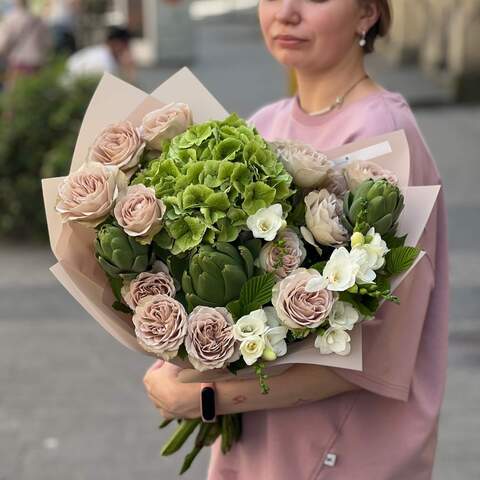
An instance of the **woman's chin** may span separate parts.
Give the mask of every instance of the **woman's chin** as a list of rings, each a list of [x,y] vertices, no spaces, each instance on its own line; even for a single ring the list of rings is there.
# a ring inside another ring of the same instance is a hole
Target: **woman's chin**
[[[304,68],[307,62],[305,62],[305,58],[301,58],[301,56],[297,55],[287,54],[282,55],[276,56],[276,60],[282,65],[287,68],[300,69]]]

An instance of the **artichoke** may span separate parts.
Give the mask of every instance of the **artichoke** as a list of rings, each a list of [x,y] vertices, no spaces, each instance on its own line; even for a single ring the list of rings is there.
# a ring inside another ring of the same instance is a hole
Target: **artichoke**
[[[150,269],[154,260],[153,248],[149,245],[141,245],[132,237],[128,236],[120,227],[110,224],[105,224],[99,229],[95,242],[95,255],[101,266],[108,276],[115,278],[131,279],[135,277],[140,273]]]
[[[213,307],[224,306],[230,301],[238,298],[243,284],[253,275],[254,267],[254,260],[250,251],[244,246],[236,247],[230,243],[219,242],[213,246],[201,245],[196,252],[190,257],[188,270],[183,272],[182,285],[190,312],[198,305]]]
[[[383,236],[389,233],[395,234],[397,226],[397,221],[404,207],[404,198],[397,186],[385,180],[375,180],[369,179],[360,184],[354,193],[350,192],[347,193],[344,200],[342,220],[345,226],[350,232],[357,231],[366,234],[371,227],[374,227],[376,232]]]

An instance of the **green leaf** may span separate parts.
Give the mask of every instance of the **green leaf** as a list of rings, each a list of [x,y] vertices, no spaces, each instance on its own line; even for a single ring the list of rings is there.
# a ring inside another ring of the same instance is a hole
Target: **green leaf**
[[[312,333],[312,329],[306,328],[299,328],[297,329],[293,329],[289,330],[289,333],[293,339],[294,340],[302,340],[304,339]]]
[[[168,250],[172,246],[173,242],[172,238],[169,236],[168,232],[164,229],[162,229],[153,239],[154,244],[160,248],[164,250]]]
[[[172,276],[174,278],[181,283],[182,276],[184,272],[188,270],[189,260],[189,256],[185,254],[177,256],[173,255],[169,255],[167,258],[167,265]]]
[[[287,225],[294,225],[299,227],[305,225],[305,218],[306,206],[304,201],[300,201],[293,209],[290,213],[287,218]]]
[[[272,290],[276,282],[275,277],[273,273],[268,273],[263,275],[252,277],[242,287],[240,295],[240,302],[242,314],[247,314],[256,309],[260,308],[271,300],[272,296]]]
[[[182,360],[186,360],[188,358],[188,354],[186,348],[184,344],[182,344],[179,349],[178,352],[177,356]]]
[[[162,448],[161,453],[162,456],[166,456],[171,455],[180,449],[188,438],[201,423],[201,419],[183,419],[173,434],[167,442]]]
[[[172,419],[168,419],[163,421],[162,422],[159,426],[158,428],[161,429],[165,428],[174,420]]]
[[[227,310],[231,313],[234,320],[236,320],[242,316],[241,313],[241,305],[239,301],[240,300],[236,300],[229,302],[226,306]]]
[[[227,365],[227,368],[231,373],[236,375],[237,372],[242,369],[246,368],[247,366],[243,358],[240,358],[240,359]]]
[[[391,249],[404,246],[406,241],[407,235],[401,236],[403,237],[398,237],[393,234],[390,233],[382,237],[382,238],[386,243],[389,249]]]
[[[397,247],[389,251],[386,256],[386,269],[390,275],[395,275],[407,271],[413,264],[416,259],[420,253],[420,249],[413,247]]]
[[[133,313],[131,309],[126,305],[119,301],[115,301],[112,305],[112,308],[116,310],[124,313],[131,314]]]
[[[254,238],[244,242],[244,246],[249,249],[252,255],[255,259],[259,256],[262,248],[262,241],[259,239]]]
[[[115,297],[117,301],[121,303],[123,300],[121,293],[121,290],[123,286],[123,281],[121,278],[108,276],[108,280],[109,282]]]
[[[318,272],[322,274],[325,267],[327,263],[327,261],[321,261],[312,265],[310,268],[317,270]]]
[[[373,317],[377,311],[379,306],[379,299],[366,296],[350,293],[346,291],[339,294],[339,300],[349,303],[362,315],[366,317]]]

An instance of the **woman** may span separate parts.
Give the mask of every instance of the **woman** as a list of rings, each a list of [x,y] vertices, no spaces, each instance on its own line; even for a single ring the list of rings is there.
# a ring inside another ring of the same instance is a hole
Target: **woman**
[[[444,389],[446,371],[448,292],[445,210],[440,198],[421,239],[421,246],[428,253],[397,291],[402,305],[384,304],[376,319],[363,325],[364,368],[362,372],[317,366],[296,365],[281,375],[269,379],[271,394],[262,397],[256,380],[217,383],[216,388],[219,413],[245,412],[243,438],[227,455],[222,456],[218,443],[214,446],[209,471],[209,480],[241,480],[255,478],[266,480],[425,480],[431,478],[436,442],[439,411]],[[386,0],[260,0],[259,17],[266,46],[278,62],[295,70],[299,95],[265,106],[250,119],[268,140],[295,139],[324,150],[364,137],[369,137],[400,129],[405,129],[410,148],[412,163],[410,183],[414,185],[438,184],[440,178],[408,105],[399,94],[388,92],[365,75],[364,55],[372,51],[375,38],[386,33],[390,22],[390,9]],[[145,383],[150,397],[164,416],[199,417],[198,385],[182,385],[176,380],[177,368],[157,365],[146,374]]]
[[[5,89],[12,89],[17,79],[22,76],[32,75],[38,72],[46,63],[50,46],[50,38],[48,34],[48,30],[42,19],[31,12],[29,8],[29,0],[16,0],[14,8],[4,17],[0,23],[0,59],[3,58],[6,64],[5,81]]]

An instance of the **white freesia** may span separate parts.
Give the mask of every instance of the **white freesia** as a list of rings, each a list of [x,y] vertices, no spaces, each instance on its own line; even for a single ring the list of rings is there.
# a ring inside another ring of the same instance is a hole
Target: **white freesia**
[[[369,256],[369,260],[373,270],[377,270],[383,266],[385,262],[385,256],[389,250],[385,241],[382,239],[380,234],[375,232],[375,229],[372,227],[367,233],[366,239],[371,239],[363,245],[363,248]]]
[[[352,330],[355,324],[360,320],[360,316],[357,310],[350,304],[346,302],[341,301],[337,301],[334,305],[331,312],[329,316],[329,322],[331,327],[336,328],[347,330]]]
[[[282,216],[283,214],[281,204],[275,204],[267,208],[260,208],[255,214],[248,217],[247,222],[247,226],[252,232],[255,238],[260,238],[269,241],[273,241],[278,231],[286,225],[286,223]]]
[[[251,312],[247,315],[241,317],[236,323],[233,328],[234,336],[236,340],[241,341],[253,336],[262,336],[266,330],[267,317],[265,313],[262,309],[260,309]]]
[[[243,340],[240,346],[240,351],[244,360],[247,365],[251,365],[256,362],[257,359],[261,357],[265,349],[265,340],[263,336],[256,335],[258,336],[251,336]]]
[[[264,360],[274,360],[278,357],[285,355],[287,352],[287,345],[285,339],[287,335],[288,329],[282,325],[274,307],[265,307],[264,311],[267,318],[267,325],[268,327],[264,335],[266,347],[265,350],[271,355]],[[263,356],[265,357],[265,351]]]
[[[314,269],[310,269],[311,277],[308,281],[305,286],[305,291],[309,293],[313,293],[325,288],[327,284],[327,280],[318,271]]]
[[[360,267],[355,259],[345,247],[340,247],[333,252],[323,271],[324,287],[325,288],[332,291],[345,291],[352,287],[355,283]]]
[[[350,253],[352,261],[358,265],[358,269],[356,275],[356,282],[362,284],[371,283],[375,280],[376,276],[375,271],[371,267],[367,254],[362,247],[357,248],[353,248]]]
[[[381,268],[385,262],[385,256],[389,250],[385,241],[382,239],[380,234],[376,233],[372,226],[365,237],[365,243],[357,245],[352,248],[351,255],[359,265],[359,270],[357,274],[357,281],[360,283],[370,283],[374,281],[376,277],[375,271]]]
[[[334,353],[343,356],[350,354],[351,346],[350,342],[351,340],[350,335],[344,330],[339,328],[331,327],[321,335],[318,335],[315,341],[315,347],[319,349],[321,354],[329,354]]]

